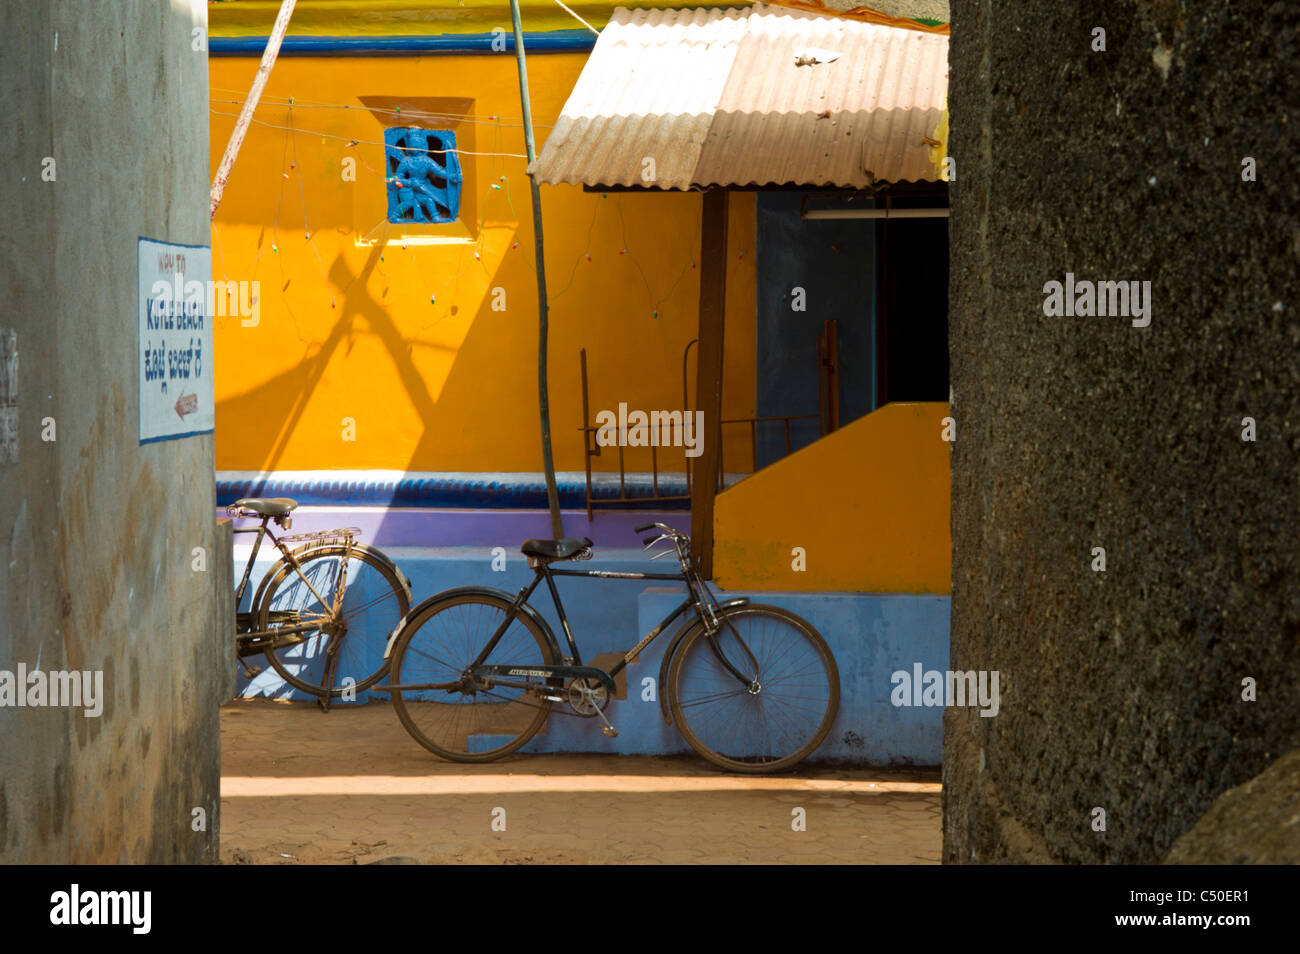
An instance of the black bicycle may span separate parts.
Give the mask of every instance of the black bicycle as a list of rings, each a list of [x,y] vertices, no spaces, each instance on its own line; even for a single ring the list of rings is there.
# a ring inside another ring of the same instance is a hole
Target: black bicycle
[[[750,603],[746,597],[718,602],[700,577],[687,535],[659,522],[635,528],[637,533],[656,528],[660,534],[644,539],[646,550],[665,540],[672,543],[681,572],[669,574],[555,568],[557,562],[591,559],[593,543],[590,539],[527,540],[521,548],[536,576],[516,595],[490,587],[462,587],[437,594],[414,608],[389,643],[390,683],[386,686],[403,727],[428,751],[457,762],[487,762],[518,750],[542,728],[554,703],[565,705],[574,715],[599,719],[606,736],[618,735],[604,713],[621,671],[679,618],[684,621],[665,652],[660,670],[661,705],[666,723],[675,724],[693,749],[716,766],[736,772],[763,773],[789,769],[812,753],[826,736],[839,708],[839,679],[836,663],[824,639],[807,621],[781,608]],[[677,581],[687,585],[688,598],[608,669],[584,664],[554,582],[559,577]],[[567,651],[562,650],[549,625],[527,600],[544,579],[564,631]]]

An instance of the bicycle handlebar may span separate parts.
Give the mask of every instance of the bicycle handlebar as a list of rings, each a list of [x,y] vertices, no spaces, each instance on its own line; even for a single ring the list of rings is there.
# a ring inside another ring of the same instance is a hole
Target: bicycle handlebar
[[[684,567],[690,560],[690,539],[688,535],[660,522],[655,522],[641,525],[633,529],[638,533],[654,528],[659,531],[658,535],[645,536],[642,540],[645,549],[649,549],[655,544],[666,540],[671,542],[678,556],[683,562]]]
[[[688,538],[688,535],[666,524],[659,522],[640,525],[634,528],[634,532],[639,534],[647,530],[656,529],[660,531],[664,536],[676,538]]]
[[[653,543],[657,543],[662,539],[670,539],[674,543],[690,543],[690,536],[667,524],[659,524],[655,521],[655,524],[642,524],[633,528],[633,533],[644,533],[648,530],[659,530],[659,537],[644,537],[640,540],[648,547]]]

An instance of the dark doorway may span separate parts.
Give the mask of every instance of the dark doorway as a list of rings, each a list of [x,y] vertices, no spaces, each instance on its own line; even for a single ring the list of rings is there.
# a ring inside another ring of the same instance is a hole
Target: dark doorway
[[[877,347],[876,406],[899,401],[947,401],[949,397],[947,320],[948,312],[948,220],[944,218],[891,218],[877,221]]]

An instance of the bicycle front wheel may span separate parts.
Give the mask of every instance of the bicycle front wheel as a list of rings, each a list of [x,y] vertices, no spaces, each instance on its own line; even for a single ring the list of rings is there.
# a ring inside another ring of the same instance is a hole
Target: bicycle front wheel
[[[395,711],[407,732],[426,749],[448,760],[460,762],[487,762],[517,750],[543,727],[551,703],[516,685],[487,685],[470,675],[471,666],[507,617],[512,601],[502,596],[481,592],[450,596],[435,601],[412,617],[396,640],[391,656],[390,686],[410,685],[430,688],[389,690]],[[536,622],[522,613],[512,620],[483,664],[505,664],[523,669],[556,663],[550,643]],[[520,683],[520,677],[506,682]]]
[[[749,604],[720,610],[721,628],[713,637],[698,623],[675,654],[669,672],[670,711],[682,735],[697,753],[724,770],[753,774],[776,772],[792,767],[811,754],[825,738],[838,711],[840,693],[838,669],[828,646],[811,624],[791,612],[772,606]]]
[[[304,631],[277,636],[280,647],[266,649],[265,657],[278,674],[291,686],[320,698],[335,697],[369,688],[388,672],[383,654],[388,640],[410,608],[410,586],[383,554],[358,543],[349,549],[339,545],[326,545],[294,554],[302,569],[301,575],[283,558],[268,574],[258,617],[258,629],[272,632],[287,627],[309,627]],[[334,610],[340,583],[344,586],[342,603],[337,614]]]

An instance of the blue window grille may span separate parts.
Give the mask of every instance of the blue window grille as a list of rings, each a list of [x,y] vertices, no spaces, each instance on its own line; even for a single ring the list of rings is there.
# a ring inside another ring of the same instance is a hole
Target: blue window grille
[[[453,132],[418,128],[391,128],[384,131],[388,189],[388,221],[396,223],[447,223],[456,221],[459,213],[462,176]]]

